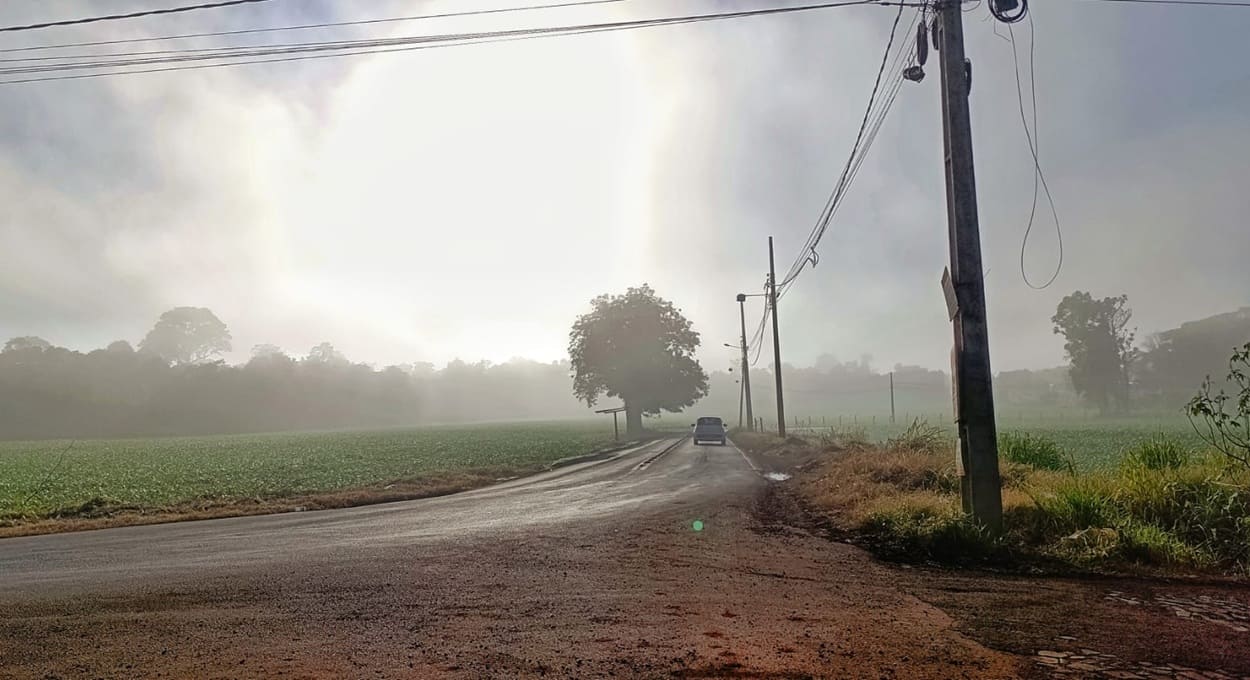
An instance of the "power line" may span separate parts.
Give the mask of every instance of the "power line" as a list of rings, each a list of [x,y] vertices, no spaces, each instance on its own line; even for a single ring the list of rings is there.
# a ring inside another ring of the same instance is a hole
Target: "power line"
[[[863,118],[850,154],[840,176],[807,240],[787,274],[779,284],[784,290],[780,293],[783,295],[809,262],[814,263],[817,258],[815,249],[825,232],[845,193],[854,174],[875,137],[875,130],[866,139],[865,134],[871,127],[879,127],[879,120],[883,120],[887,105],[878,109],[875,118],[873,113],[878,101],[877,96],[889,59],[903,10],[900,6],[893,23]],[[896,67],[900,64],[904,50],[900,50],[894,61]],[[886,98],[892,103],[893,91]],[[908,42],[904,40],[903,45],[905,50]]]
[[[1013,28],[1008,24],[1009,41],[1011,45],[1019,109],[1023,128],[1030,151],[1034,167],[1033,192],[1029,218],[1020,248],[1020,269],[1022,277],[1027,286],[1036,290],[1045,289],[1052,285],[1062,271],[1064,255],[1062,230],[1054,201],[1045,178],[1039,159],[1040,135],[1038,131],[1036,85],[1034,65],[1035,61],[1035,24],[1029,14],[1030,39],[1029,52],[1029,74],[1032,114],[1032,132],[1025,113],[1020,76],[1019,62]],[[1049,278],[1040,285],[1034,284],[1029,278],[1025,265],[1025,258],[1028,242],[1034,222],[1039,194],[1039,181],[1044,191],[1053,217],[1058,246],[1058,255],[1055,267]]]
[[[566,36],[762,16],[861,5],[877,4],[877,0],[841,0],[799,6],[777,7],[741,11],[550,27],[488,31],[474,33],[410,36],[397,38],[269,46],[254,49],[244,48],[229,54],[205,54],[198,50],[187,50],[185,55],[174,55],[141,60],[123,60],[72,65],[56,64],[39,67],[21,67],[0,73],[43,73],[56,71],[176,63],[191,61],[218,61],[213,63],[55,76],[47,76],[0,81],[0,85],[23,83],[224,67],[246,64],[269,63],[406,51],[439,47],[530,39],[544,37]],[[284,55],[317,52],[293,57]],[[278,58],[254,58],[276,56]]]
[[[151,37],[82,42],[0,49],[0,53],[5,53],[50,50],[77,47],[90,47],[211,37],[220,37],[253,34],[368,25],[484,15],[574,7],[625,2],[625,0],[581,0],[581,1],[529,6],[499,8],[372,19],[318,23],[259,28],[181,34]]]
[[[1223,2],[1211,0],[1083,0],[1087,1],[1116,3],[1133,3],[1184,6],[1227,7],[1250,7],[1250,2],[1245,2],[1233,1]]]
[[[150,10],[139,11],[130,13],[98,16],[4,27],[0,27],[0,32],[12,32],[92,23],[99,22],[187,12],[197,10],[212,9],[247,4],[266,2],[270,0],[224,0],[219,2]]]

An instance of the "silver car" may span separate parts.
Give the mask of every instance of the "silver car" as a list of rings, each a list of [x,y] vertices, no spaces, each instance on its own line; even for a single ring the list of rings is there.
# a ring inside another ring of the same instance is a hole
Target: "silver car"
[[[693,430],[693,443],[697,445],[701,442],[707,442],[714,441],[723,446],[727,443],[727,429],[721,418],[717,417],[700,417],[695,424],[692,424]]]

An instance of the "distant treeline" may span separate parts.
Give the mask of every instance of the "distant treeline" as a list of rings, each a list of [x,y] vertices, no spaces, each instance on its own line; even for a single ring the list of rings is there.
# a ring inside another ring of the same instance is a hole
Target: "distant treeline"
[[[57,347],[28,347],[0,352],[0,439],[200,434],[400,426],[422,423],[586,416],[592,413],[571,396],[568,364],[515,360],[502,364],[452,362],[438,371],[429,363],[376,369],[346,359],[334,352],[316,352],[299,360],[276,351],[259,355],[236,367],[219,362],[174,364],[120,342],[85,354]]]
[[[61,348],[32,335],[10,339],[0,352],[0,439],[176,435],[405,426],[428,423],[594,416],[592,411],[573,397],[569,363],[516,359],[502,364],[451,362],[441,369],[425,362],[376,368],[351,361],[325,342],[298,359],[271,345],[256,346],[248,363],[230,366],[216,358],[231,347],[226,326],[204,308],[177,308],[166,313],[136,348],[124,340],[87,353]],[[1131,408],[1179,412],[1207,375],[1222,377],[1230,348],[1250,339],[1250,308],[1189,323],[1148,337],[1131,364]],[[890,371],[873,369],[867,359],[841,363],[824,356],[811,367],[783,367],[789,416],[888,415],[890,411]],[[1074,391],[1067,366],[1048,369],[1005,371],[995,375],[995,397],[999,410],[1008,413],[1084,408],[1088,404]],[[894,366],[893,375],[897,415],[948,413],[952,405],[949,373],[915,366]],[[709,371],[709,394],[691,410],[737,420],[740,370]],[[755,414],[775,421],[774,380],[771,367],[751,370]],[[609,398],[597,408],[618,405]]]

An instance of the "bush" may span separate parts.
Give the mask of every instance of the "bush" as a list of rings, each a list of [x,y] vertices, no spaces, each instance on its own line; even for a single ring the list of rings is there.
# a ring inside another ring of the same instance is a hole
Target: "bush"
[[[1149,470],[1177,469],[1183,466],[1189,461],[1191,454],[1189,449],[1176,441],[1162,437],[1157,438],[1141,443],[1127,450],[1124,455],[1121,462],[1121,467],[1140,467]]]
[[[927,507],[902,507],[888,511],[875,513],[864,523],[864,529],[880,542],[880,547],[891,555],[912,560],[917,558],[949,563],[982,560],[1000,551],[1000,542],[972,519],[956,511],[946,512]]]
[[[999,435],[998,445],[1000,458],[1039,469],[1052,470],[1072,470],[1073,466],[1070,460],[1065,457],[1055,442],[1049,438],[1023,433],[1006,432]]]
[[[886,441],[885,448],[892,450],[924,452],[934,452],[945,449],[951,449],[952,443],[947,433],[942,427],[930,424],[927,420],[915,419],[903,433]]]
[[[1111,495],[1097,478],[1071,478],[1060,482],[1052,491],[1037,498],[1037,505],[1047,516],[1050,521],[1059,532],[1066,533],[1088,529],[1114,526],[1114,509],[1111,502]]]
[[[1172,533],[1153,524],[1129,521],[1120,528],[1119,535],[1118,551],[1123,558],[1133,561],[1151,564],[1188,564],[1204,566],[1210,562],[1206,554],[1185,543]]]
[[[1235,350],[1228,363],[1229,369],[1226,380],[1233,392],[1229,395],[1223,388],[1214,394],[1210,375],[1205,379],[1199,393],[1187,404],[1187,415],[1196,433],[1208,444],[1231,460],[1250,470],[1250,342]]]

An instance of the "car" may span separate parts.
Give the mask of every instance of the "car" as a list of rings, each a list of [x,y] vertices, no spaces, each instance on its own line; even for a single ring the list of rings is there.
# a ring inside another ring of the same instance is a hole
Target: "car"
[[[698,445],[701,441],[706,442],[714,441],[723,446],[727,444],[727,429],[722,419],[718,417],[699,417],[696,423],[692,424],[693,432],[692,438],[694,444]]]

